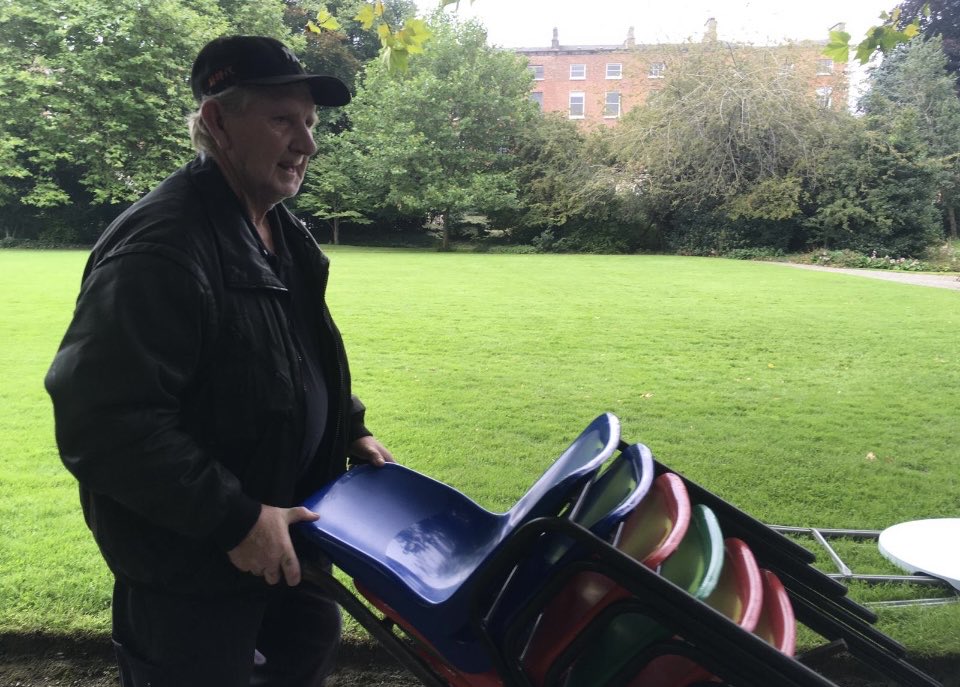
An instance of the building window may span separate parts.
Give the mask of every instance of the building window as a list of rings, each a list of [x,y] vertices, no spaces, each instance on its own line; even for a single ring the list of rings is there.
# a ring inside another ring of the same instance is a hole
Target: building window
[[[585,116],[585,94],[582,92],[571,92],[569,95],[569,119],[583,119]]]
[[[819,87],[816,91],[818,105],[823,108],[830,108],[832,105],[832,87]]]
[[[530,99],[537,104],[540,110],[543,110],[543,91],[537,91],[530,94]]]
[[[607,63],[606,66],[606,79],[622,79],[622,63]]]
[[[665,62],[653,62],[650,66],[649,74],[649,78],[664,78],[666,66]]]
[[[604,114],[604,118],[618,118],[621,113],[621,96],[620,92],[607,92],[605,97]]]
[[[586,64],[570,64],[570,79],[575,80],[581,80],[586,79]]]
[[[833,74],[834,68],[834,63],[832,59],[818,59],[817,64],[817,75],[829,75]]]
[[[533,76],[534,80],[544,80],[544,65],[530,65],[529,68]]]

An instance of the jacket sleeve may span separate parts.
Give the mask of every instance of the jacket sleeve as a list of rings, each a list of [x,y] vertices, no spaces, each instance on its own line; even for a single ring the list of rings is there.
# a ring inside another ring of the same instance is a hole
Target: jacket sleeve
[[[356,395],[351,395],[351,410],[348,443],[360,438],[367,436],[372,436],[372,432],[365,426],[365,407]]]
[[[157,525],[190,537],[211,539],[225,551],[242,541],[259,516],[260,504],[243,493],[239,481],[228,469],[209,457],[182,427],[180,414],[182,398],[197,374],[216,327],[215,304],[201,272],[161,255],[135,250],[108,259],[94,268],[84,281],[73,319],[44,382],[53,402],[57,441],[64,464],[85,488],[114,500]]]

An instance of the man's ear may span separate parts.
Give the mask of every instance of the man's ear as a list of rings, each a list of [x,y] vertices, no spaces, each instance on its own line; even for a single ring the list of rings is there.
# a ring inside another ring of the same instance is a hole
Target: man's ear
[[[214,99],[208,99],[202,103],[200,110],[200,115],[208,131],[215,141],[220,149],[227,149],[229,146],[229,136],[224,127],[224,112],[220,103]]]

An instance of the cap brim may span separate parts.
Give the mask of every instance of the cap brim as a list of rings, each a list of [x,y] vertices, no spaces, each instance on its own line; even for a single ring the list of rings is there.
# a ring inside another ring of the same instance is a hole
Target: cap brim
[[[296,74],[245,80],[241,81],[236,85],[281,85],[306,81],[309,86],[315,103],[322,106],[342,106],[348,104],[352,98],[348,88],[340,79],[330,76]]]

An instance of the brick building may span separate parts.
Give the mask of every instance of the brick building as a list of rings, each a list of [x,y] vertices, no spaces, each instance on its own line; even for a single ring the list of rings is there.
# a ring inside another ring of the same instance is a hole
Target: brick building
[[[616,45],[570,46],[560,45],[557,28],[553,30],[552,46],[541,48],[515,48],[515,52],[526,57],[535,82],[530,96],[538,103],[543,111],[564,113],[585,125],[612,125],[633,107],[643,104],[650,93],[661,87],[670,66],[690,51],[691,45],[673,44],[642,45],[635,42],[631,27],[624,43]],[[837,65],[822,55],[824,41],[804,41],[787,45],[763,47],[734,44],[723,44],[733,54],[742,51],[769,51],[782,69],[791,71],[809,84],[811,97],[816,97],[822,106],[840,109],[846,106],[848,83],[844,65]],[[711,18],[707,23],[703,42],[717,42],[717,22]]]

